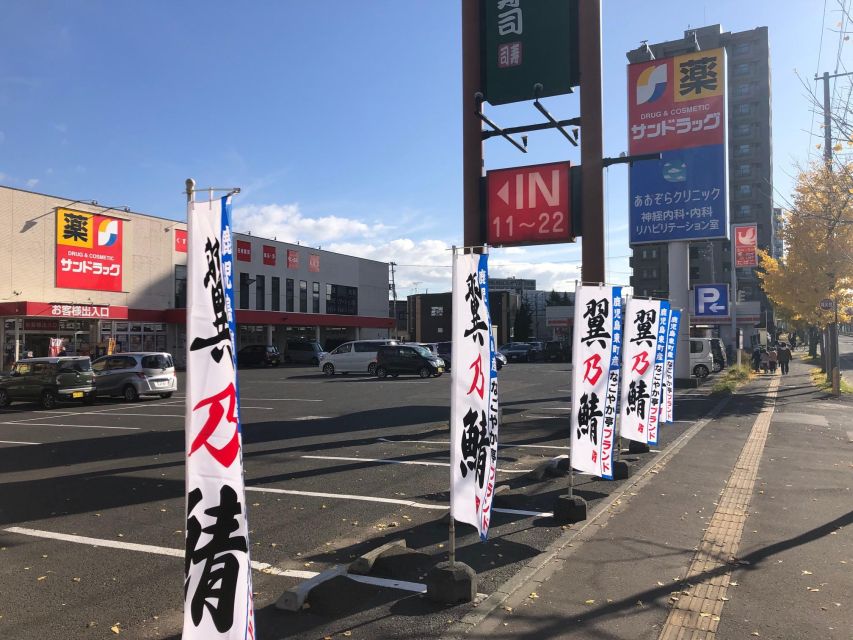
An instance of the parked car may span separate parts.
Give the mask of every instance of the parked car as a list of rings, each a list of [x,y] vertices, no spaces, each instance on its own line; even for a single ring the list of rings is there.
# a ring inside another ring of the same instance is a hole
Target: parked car
[[[530,350],[529,357],[530,361],[544,360],[544,347],[545,343],[541,341],[527,341],[530,346]]]
[[[61,401],[73,401],[78,400],[88,404],[95,402],[95,378],[90,357],[54,357],[21,359],[15,363],[9,375],[0,379],[0,407],[16,401],[38,401],[44,409],[52,409]]]
[[[714,370],[714,362],[710,339],[706,338],[690,338],[690,364],[692,375],[699,378],[704,378],[708,376],[710,372]]]
[[[273,345],[248,345],[241,348],[237,353],[237,367],[258,366],[278,366],[281,361],[281,355],[277,347]]]
[[[383,339],[377,340],[362,340],[343,343],[329,353],[325,353],[320,360],[319,367],[322,372],[329,376],[339,373],[367,373],[375,376],[377,352],[381,345],[398,344],[397,340]]]
[[[568,342],[558,341],[547,341],[544,346],[543,357],[545,361],[566,362],[570,362],[570,348]]]
[[[719,371],[726,367],[727,362],[726,355],[726,350],[725,346],[720,338],[710,338],[711,348],[715,366],[713,371]]]
[[[445,370],[450,371],[451,369],[452,351],[452,342],[448,341],[435,343],[437,355],[445,362]],[[507,364],[507,359],[505,355],[498,350],[495,351],[497,370],[501,370],[504,365]]]
[[[531,361],[531,348],[528,343],[518,342],[514,342],[503,346],[500,350],[506,357],[509,362],[516,361],[528,362]]]
[[[104,356],[94,361],[91,366],[94,372],[96,394],[100,396],[119,396],[130,402],[138,400],[140,396],[156,395],[162,398],[169,398],[177,389],[177,381],[172,355],[165,352],[130,352]]]
[[[319,343],[315,341],[296,339],[288,339],[285,346],[284,359],[285,363],[297,363],[318,365],[325,353]]]
[[[389,376],[395,377],[400,374],[416,374],[423,378],[434,376],[438,377],[444,372],[445,364],[443,360],[431,353],[428,349],[416,344],[381,345],[377,352],[377,359],[376,374],[380,379]]]

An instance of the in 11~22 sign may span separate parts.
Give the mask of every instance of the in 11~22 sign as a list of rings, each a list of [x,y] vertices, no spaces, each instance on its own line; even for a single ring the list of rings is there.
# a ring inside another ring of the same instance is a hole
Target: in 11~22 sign
[[[574,239],[571,222],[570,161],[496,170],[487,172],[487,203],[488,219],[487,240],[490,245],[514,246],[536,244],[570,242]]]

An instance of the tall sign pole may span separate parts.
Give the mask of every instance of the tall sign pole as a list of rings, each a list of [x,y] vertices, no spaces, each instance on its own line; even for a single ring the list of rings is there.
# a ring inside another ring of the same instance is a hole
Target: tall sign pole
[[[582,281],[592,283],[605,282],[604,208],[603,189],[602,70],[601,47],[601,0],[580,0],[578,37],[579,57],[579,75],[581,82],[580,109],[581,115],[581,174],[582,192],[581,197],[582,221]]]
[[[480,43],[480,0],[462,0],[462,86],[463,186],[463,217],[464,247],[471,247],[483,245],[481,224],[482,206],[480,185],[483,174],[483,149],[481,121],[477,116],[477,112],[481,107],[474,97],[481,90]]]

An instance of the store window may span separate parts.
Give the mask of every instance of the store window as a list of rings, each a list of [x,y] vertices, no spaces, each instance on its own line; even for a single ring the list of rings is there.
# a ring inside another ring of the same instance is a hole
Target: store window
[[[273,276],[271,279],[271,310],[276,311],[280,311],[280,278]]]
[[[312,282],[312,313],[320,313],[320,282]]]
[[[330,314],[351,315],[358,315],[358,291],[357,287],[329,284],[326,288],[326,313]]]
[[[286,280],[285,307],[285,310],[289,312],[294,312],[294,279],[288,278]]]
[[[239,298],[238,309],[249,309],[249,299],[250,295],[249,291],[250,281],[249,274],[245,273],[240,273],[239,288]]]
[[[187,269],[186,265],[175,265],[175,300],[174,307],[178,309],[186,308],[187,304]]]
[[[255,283],[256,289],[256,310],[265,310],[265,275],[257,275]]]
[[[308,309],[307,298],[308,285],[307,281],[300,281],[299,286],[300,287],[299,294],[299,311],[302,313],[307,313]]]
[[[739,115],[749,115],[752,110],[752,103],[744,102],[746,103],[739,104],[736,109],[736,113]]]

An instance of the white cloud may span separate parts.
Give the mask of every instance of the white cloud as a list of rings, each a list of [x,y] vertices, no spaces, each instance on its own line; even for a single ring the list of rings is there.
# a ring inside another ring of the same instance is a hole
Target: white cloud
[[[363,238],[372,237],[387,228],[381,224],[367,224],[359,220],[334,216],[327,216],[316,218],[305,217],[300,211],[298,203],[287,205],[251,205],[234,209],[234,227],[237,231],[250,232],[254,235],[315,246],[323,245],[335,240],[351,238]]]
[[[33,188],[39,183],[39,179],[35,178],[31,178],[25,181],[25,183],[28,188]]]

